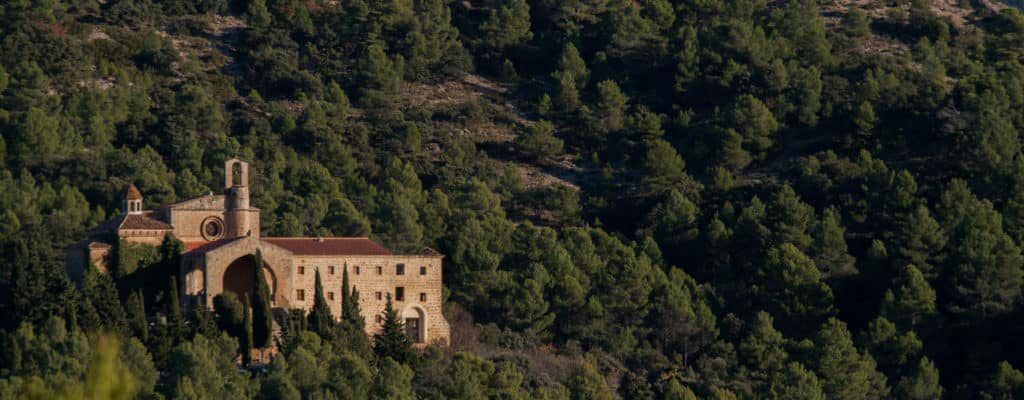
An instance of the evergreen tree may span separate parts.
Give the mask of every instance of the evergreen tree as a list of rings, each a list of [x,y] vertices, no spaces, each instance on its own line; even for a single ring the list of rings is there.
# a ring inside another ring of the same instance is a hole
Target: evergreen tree
[[[857,273],[854,257],[849,255],[845,239],[845,229],[842,225],[838,210],[829,207],[823,214],[822,218],[814,232],[814,241],[812,247],[815,255],[814,259],[817,266],[822,272],[823,278],[827,280],[847,277]]]
[[[270,292],[263,269],[263,261],[261,251],[257,249],[255,257],[255,290],[253,308],[253,331],[254,347],[259,348],[265,348],[271,345],[273,317],[271,309],[271,296]]]
[[[942,261],[941,253],[946,243],[945,233],[939,223],[931,217],[927,207],[921,204],[909,213],[898,223],[895,242],[897,244],[896,253],[899,257],[900,262],[912,264],[926,276],[935,277],[938,271],[935,270],[936,265]]]
[[[317,269],[315,274],[314,302],[307,318],[309,330],[313,331],[319,335],[322,340],[329,340],[333,335],[335,322],[324,294],[319,269]]]
[[[926,357],[922,357],[918,365],[911,374],[901,379],[896,387],[896,392],[897,398],[905,400],[914,400],[941,399],[944,391],[939,381],[939,371],[931,361]]]
[[[405,363],[411,360],[413,356],[412,345],[411,341],[406,334],[404,325],[397,313],[393,308],[390,294],[387,294],[385,309],[382,314],[383,318],[381,331],[374,335],[374,353],[381,358],[389,358],[401,363]]]
[[[903,269],[899,285],[896,289],[887,291],[882,304],[882,315],[905,329],[916,329],[919,324],[926,322],[930,318],[936,315],[936,293],[924,278],[923,274],[913,265],[908,265]]]
[[[242,364],[245,366],[249,366],[252,360],[253,340],[252,320],[251,316],[249,299],[246,293],[243,297],[243,303],[242,335],[239,338],[239,351],[242,357]]]
[[[563,141],[554,135],[555,130],[554,125],[550,122],[542,119],[522,133],[516,138],[515,143],[526,152],[534,154],[538,159],[546,159],[554,156],[561,152],[563,147]]]
[[[750,95],[741,95],[723,116],[725,126],[737,132],[742,139],[742,147],[752,155],[754,159],[762,159],[767,151],[772,147],[774,140],[772,136],[779,129],[779,125],[769,109],[758,99]]]
[[[167,314],[169,327],[175,341],[180,340],[181,335],[183,335],[186,329],[184,316],[181,310],[176,277],[171,277],[170,284],[168,291],[168,297]]]
[[[799,363],[791,362],[786,367],[784,371],[776,376],[771,385],[770,392],[771,398],[781,400],[785,399],[790,400],[823,400],[827,399],[815,374]]]
[[[571,374],[566,385],[569,391],[571,400],[610,400],[614,398],[613,394],[609,389],[603,376],[597,371],[595,367],[588,362],[581,362],[574,370]]]
[[[600,123],[599,127],[607,132],[614,132],[620,130],[623,126],[625,113],[628,106],[629,98],[624,94],[615,81],[611,80],[606,80],[598,83],[597,86],[599,96],[597,105],[594,110],[599,119]]]
[[[83,293],[86,299],[96,311],[105,328],[125,337],[128,332],[128,321],[127,316],[119,298],[117,290],[113,281],[109,274],[99,272],[89,259],[83,277]]]
[[[785,339],[782,334],[773,328],[771,315],[762,311],[757,313],[751,324],[750,333],[737,345],[737,352],[748,371],[749,376],[755,383],[754,389],[762,392],[768,384],[772,382],[773,377],[782,372],[789,357],[783,346]]]
[[[145,309],[143,296],[141,290],[131,292],[126,305],[130,319],[130,327],[134,335],[139,338],[142,342],[146,342],[148,338],[148,324]]]
[[[844,323],[832,317],[823,325],[814,338],[814,346],[809,362],[816,374],[821,380],[823,392],[830,399],[863,399],[867,397],[871,389],[872,381],[876,372],[874,361],[868,356],[860,353],[854,346],[851,336]]]
[[[416,396],[413,390],[412,381],[414,374],[410,368],[402,363],[388,357],[381,358],[381,360],[371,394],[372,399],[385,400],[414,400]]]
[[[812,260],[791,244],[786,243],[777,248],[770,249],[767,254],[764,270],[765,277],[764,299],[772,311],[779,316],[786,328],[815,324],[832,314],[832,290],[821,281],[820,273]]]

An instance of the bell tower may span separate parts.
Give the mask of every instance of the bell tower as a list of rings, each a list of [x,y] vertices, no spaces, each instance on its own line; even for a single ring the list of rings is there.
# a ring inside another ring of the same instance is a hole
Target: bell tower
[[[142,202],[143,198],[140,192],[134,184],[130,184],[125,195],[123,206],[124,212],[128,214],[142,214]]]
[[[248,164],[236,157],[225,162],[225,209],[226,237],[237,237],[254,235],[250,220],[250,209],[248,179]],[[258,230],[254,234],[258,236]]]

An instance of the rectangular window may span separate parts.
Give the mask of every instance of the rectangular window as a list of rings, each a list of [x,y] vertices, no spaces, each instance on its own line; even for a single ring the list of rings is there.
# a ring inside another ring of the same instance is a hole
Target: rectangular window
[[[305,267],[303,266],[298,266],[297,271],[298,269],[298,274],[303,275],[304,275],[305,271]]]
[[[360,274],[361,270],[359,266],[355,266],[355,273],[356,275]]]
[[[296,291],[296,297],[297,301],[304,301],[304,290],[300,289]]]
[[[405,269],[405,265],[403,264],[397,264],[396,267],[396,275],[404,275]]]
[[[422,302],[426,302],[427,297],[426,293],[420,293],[419,296],[419,301]]]
[[[383,319],[381,315],[377,315],[376,318],[376,322],[379,324],[383,322]]]
[[[382,300],[383,298],[382,292],[378,291],[377,293],[376,291],[376,299],[378,300]]]
[[[404,287],[396,287],[395,294],[395,300],[398,301],[404,301]]]
[[[382,275],[382,267],[380,266],[378,266],[376,267],[377,271],[377,275]]]
[[[335,273],[335,266],[329,266],[329,273],[330,275],[334,275]]]
[[[328,292],[327,295],[328,300],[334,301],[334,292]]]
[[[419,272],[420,275],[426,275],[427,273],[427,267],[425,266],[421,266]]]

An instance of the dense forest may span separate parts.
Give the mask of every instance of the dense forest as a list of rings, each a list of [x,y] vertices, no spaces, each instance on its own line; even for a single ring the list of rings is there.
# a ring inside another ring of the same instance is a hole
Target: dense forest
[[[1024,14],[985,0],[771,0],[7,0],[0,10],[0,398],[517,399],[1024,399],[1024,153]],[[312,313],[279,312],[280,336],[267,336],[267,310],[222,297],[214,309],[181,306],[173,271],[183,250],[172,237],[158,248],[120,248],[108,274],[89,271],[80,286],[68,279],[63,250],[100,222],[121,213],[121,195],[134,182],[152,207],[218,189],[224,160],[237,156],[252,163],[253,204],[261,209],[266,236],[369,236],[397,252],[430,246],[445,254],[445,311],[452,328],[451,346],[412,348],[393,312],[384,316],[385,330],[374,339],[362,334],[357,295],[346,290],[342,319],[331,318],[319,290]],[[278,348],[268,362],[248,360],[246,348]]]

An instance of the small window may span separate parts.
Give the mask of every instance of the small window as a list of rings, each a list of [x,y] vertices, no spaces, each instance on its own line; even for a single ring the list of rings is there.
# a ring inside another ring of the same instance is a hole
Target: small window
[[[304,301],[304,290],[300,289],[296,291],[296,299],[299,301]]]
[[[382,300],[383,298],[382,292],[378,291],[377,293],[376,291],[376,299],[378,300]]]
[[[404,301],[404,287],[396,287],[395,294],[395,300],[398,301]]]
[[[425,266],[421,266],[419,270],[419,274],[422,275],[426,275],[427,273],[427,267]]]
[[[355,273],[356,275],[360,274],[361,270],[359,266],[355,266]]]
[[[427,297],[426,293],[420,293],[419,296],[419,301],[422,302],[426,302]]]
[[[379,324],[383,322],[383,319],[381,315],[377,315],[376,318],[376,322]]]
[[[305,274],[305,267],[303,266],[298,266],[298,274],[303,275]]]
[[[328,300],[334,301],[334,292],[328,292],[327,295]]]
[[[334,275],[335,273],[335,266],[329,266],[329,273],[330,275]]]
[[[377,275],[382,275],[382,271],[383,271],[381,266],[377,266],[376,269],[377,271]]]
[[[405,265],[403,264],[397,264],[396,267],[396,275],[404,275],[405,269]]]

